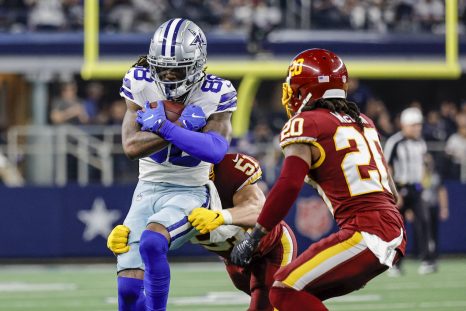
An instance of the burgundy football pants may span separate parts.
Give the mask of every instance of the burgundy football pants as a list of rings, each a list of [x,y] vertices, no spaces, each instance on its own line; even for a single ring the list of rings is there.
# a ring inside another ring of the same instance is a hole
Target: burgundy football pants
[[[225,261],[227,271],[236,288],[251,296],[250,306],[247,311],[272,311],[273,308],[269,300],[269,292],[274,282],[274,274],[282,267],[290,263],[297,256],[297,247],[295,238],[293,233],[287,225],[283,225],[283,232],[279,243],[269,252],[263,256],[254,258],[249,266],[245,268],[239,267],[230,263]]]

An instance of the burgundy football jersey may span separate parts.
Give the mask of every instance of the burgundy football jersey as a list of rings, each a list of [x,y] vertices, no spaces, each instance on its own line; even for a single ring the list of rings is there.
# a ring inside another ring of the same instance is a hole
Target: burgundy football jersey
[[[242,154],[236,153],[234,154],[226,154],[223,160],[219,163],[213,166],[210,172],[210,179],[213,180],[218,192],[222,204],[222,208],[225,209],[233,207],[233,197],[236,192],[241,190],[246,186],[256,182],[262,177],[262,172],[258,161],[252,157]],[[222,243],[209,243],[209,234],[195,236],[196,238],[205,248],[218,254],[223,257],[227,257],[231,251],[232,247],[234,246],[235,238],[233,237]],[[259,246],[259,253],[264,254],[270,251],[276,243],[280,241],[282,230],[281,224],[279,224],[262,240]]]
[[[236,153],[234,154],[226,154],[223,160],[211,169],[210,178],[214,183],[218,191],[222,204],[223,209],[229,208],[233,207],[233,195],[247,185],[257,182],[262,177],[262,172],[258,162],[255,158],[242,154]]]
[[[310,144],[319,149],[321,156],[311,167],[306,181],[318,191],[331,211],[340,227],[351,222],[356,214],[361,215],[363,211],[367,215],[385,210],[392,211],[395,218],[392,223],[398,223],[400,218],[389,186],[387,168],[380,143],[377,131],[372,121],[367,116],[360,114],[365,127],[361,128],[349,115],[331,112],[330,110],[321,108],[310,111],[302,112],[296,115],[287,122],[281,131],[280,144],[282,148],[294,143],[303,143]],[[373,225],[373,219],[364,216],[356,226],[358,230],[378,235],[386,240],[391,240],[394,235],[381,233],[384,229]],[[400,235],[400,231],[398,227],[395,237]]]

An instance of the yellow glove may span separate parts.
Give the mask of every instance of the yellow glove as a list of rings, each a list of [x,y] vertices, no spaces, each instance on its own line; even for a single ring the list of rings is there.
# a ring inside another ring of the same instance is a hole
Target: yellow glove
[[[121,254],[125,253],[129,251],[128,240],[128,238],[130,230],[127,226],[121,225],[117,225],[111,232],[108,237],[107,242],[107,247],[115,254]]]
[[[225,224],[231,224],[231,221],[226,222],[224,219],[231,220],[231,214],[227,211],[224,210],[220,211],[213,211],[206,208],[195,208],[191,213],[188,218],[192,225],[194,227],[202,234],[208,233],[214,230],[218,227]]]

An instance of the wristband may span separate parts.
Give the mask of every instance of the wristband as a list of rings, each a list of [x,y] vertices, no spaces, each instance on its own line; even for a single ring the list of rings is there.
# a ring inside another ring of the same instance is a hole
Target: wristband
[[[250,234],[250,238],[254,246],[254,248],[258,248],[257,247],[261,240],[261,239],[268,233],[264,231],[256,225],[253,230]]]
[[[224,224],[227,225],[231,225],[233,222],[231,213],[227,210],[222,210],[221,209],[220,214],[222,214],[224,220]]]

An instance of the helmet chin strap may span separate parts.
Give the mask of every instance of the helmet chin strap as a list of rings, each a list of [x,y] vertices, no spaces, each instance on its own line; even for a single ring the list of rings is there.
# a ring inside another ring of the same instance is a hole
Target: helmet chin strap
[[[199,79],[196,81],[194,81],[192,87],[190,88],[191,89],[179,98],[182,98],[181,102],[182,101],[186,106],[189,102],[189,100],[194,91],[198,86],[201,81],[203,81],[203,79],[205,76],[205,74],[203,74],[200,79]]]
[[[297,112],[298,113],[300,113],[302,110],[306,105],[312,97],[312,94],[310,93],[308,93],[304,100],[303,100],[301,105]]]

